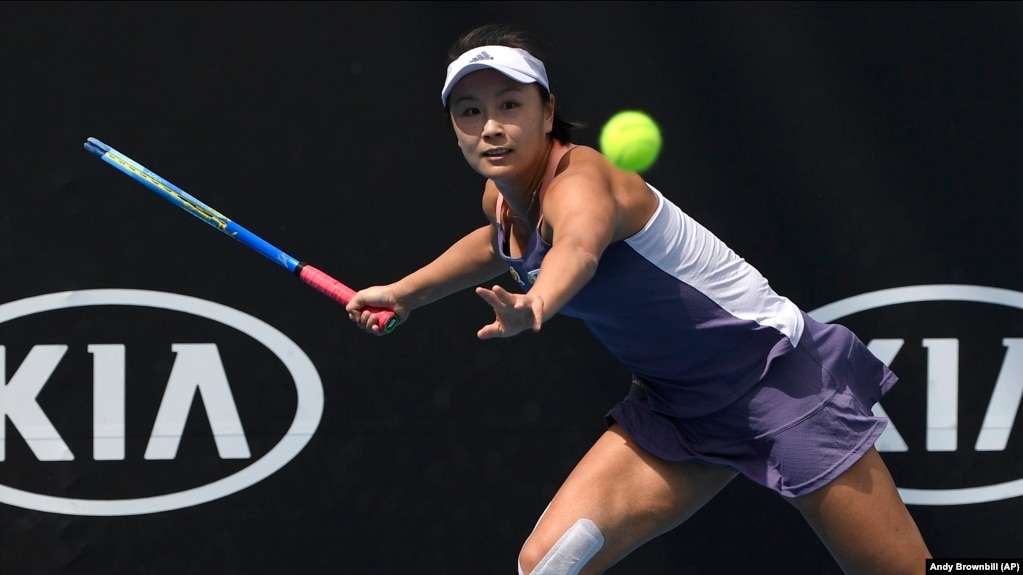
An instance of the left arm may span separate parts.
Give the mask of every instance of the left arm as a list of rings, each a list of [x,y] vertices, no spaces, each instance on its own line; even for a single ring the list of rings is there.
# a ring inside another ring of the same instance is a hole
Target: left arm
[[[529,329],[537,332],[544,322],[550,319],[588,283],[595,273],[601,256],[608,245],[620,234],[621,208],[612,188],[610,177],[600,169],[580,167],[572,173],[562,174],[548,189],[543,202],[543,215],[545,223],[553,233],[551,238],[552,247],[545,256],[536,282],[526,294],[513,294],[497,286],[490,290],[477,287],[477,293],[495,309],[496,321],[481,329],[477,335],[482,339],[497,337],[508,337]]]

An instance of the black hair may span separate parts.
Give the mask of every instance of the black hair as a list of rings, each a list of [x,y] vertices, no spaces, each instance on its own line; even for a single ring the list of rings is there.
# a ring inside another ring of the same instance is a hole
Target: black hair
[[[525,50],[543,62],[544,56],[539,42],[535,37],[524,31],[516,29],[506,25],[494,24],[487,24],[472,28],[462,34],[454,44],[448,50],[448,65],[467,51],[483,46],[494,46],[498,45]],[[564,120],[555,109],[551,134],[555,138],[565,144],[571,143],[572,130],[583,127],[580,123]],[[547,101],[550,93],[547,89],[536,83],[543,101]]]

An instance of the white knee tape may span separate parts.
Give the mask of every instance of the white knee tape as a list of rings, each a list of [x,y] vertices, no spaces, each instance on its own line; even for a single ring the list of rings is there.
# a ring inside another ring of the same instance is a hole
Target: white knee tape
[[[602,548],[604,541],[603,536],[595,524],[588,519],[583,518],[578,520],[551,548],[529,575],[577,575],[589,560]],[[524,575],[519,568],[520,575]]]

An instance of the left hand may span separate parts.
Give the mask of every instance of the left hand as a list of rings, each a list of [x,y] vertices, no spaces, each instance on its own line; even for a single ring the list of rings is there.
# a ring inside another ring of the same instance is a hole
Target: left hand
[[[501,337],[510,337],[527,330],[539,331],[543,322],[544,301],[541,297],[528,294],[513,294],[498,286],[494,286],[493,290],[480,287],[476,288],[476,294],[493,307],[496,318],[494,322],[485,326],[478,331],[477,336],[481,339],[487,339]]]

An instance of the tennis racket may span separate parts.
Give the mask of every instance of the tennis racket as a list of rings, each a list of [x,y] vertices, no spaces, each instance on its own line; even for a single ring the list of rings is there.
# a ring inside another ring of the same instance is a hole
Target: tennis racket
[[[324,272],[284,252],[143,166],[95,138],[89,137],[84,145],[86,150],[134,179],[179,208],[187,212],[228,236],[233,238],[291,272],[307,284],[343,305],[347,305],[356,292]],[[386,334],[392,332],[399,323],[399,318],[392,310],[370,308],[378,324]]]

